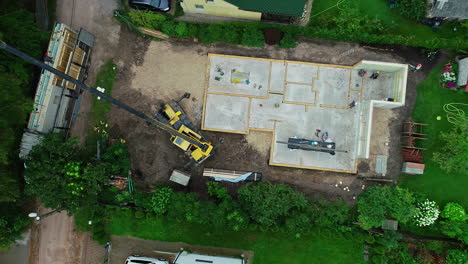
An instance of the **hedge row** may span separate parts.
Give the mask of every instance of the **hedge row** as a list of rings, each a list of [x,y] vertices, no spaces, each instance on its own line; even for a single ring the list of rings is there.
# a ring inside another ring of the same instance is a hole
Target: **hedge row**
[[[139,26],[161,31],[171,37],[178,38],[197,38],[201,42],[207,44],[221,42],[252,47],[263,47],[265,42],[263,30],[267,28],[275,28],[282,32],[283,36],[279,47],[286,48],[296,48],[296,38],[299,37],[328,39],[333,40],[380,44],[394,44],[421,47],[456,50],[468,47],[468,42],[461,33],[459,38],[447,38],[419,39],[413,36],[394,35],[394,29],[386,27],[378,20],[363,16],[356,10],[348,9],[339,16],[334,17],[326,21],[319,26],[315,25],[304,27],[289,25],[270,24],[259,22],[226,22],[214,24],[177,22],[173,17],[152,12],[136,11],[116,11],[116,18],[134,29]]]

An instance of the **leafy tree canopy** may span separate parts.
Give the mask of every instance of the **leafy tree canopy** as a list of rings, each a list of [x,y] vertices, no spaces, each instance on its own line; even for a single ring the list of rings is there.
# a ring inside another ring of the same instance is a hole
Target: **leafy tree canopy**
[[[241,206],[253,220],[262,225],[269,226],[275,226],[284,223],[285,219],[299,212],[304,212],[309,208],[309,202],[302,194],[283,184],[258,183],[256,184],[248,184],[239,189],[238,194],[238,198]]]
[[[75,139],[69,139],[64,141],[64,134],[60,133],[51,133],[44,138],[40,144],[34,147],[25,161],[26,167],[25,174],[26,184],[26,190],[28,194],[38,196],[43,204],[47,207],[60,210],[66,210],[72,213],[82,205],[95,201],[97,193],[100,189],[100,184],[105,178],[106,172],[105,167],[102,163],[91,164],[87,164],[79,160],[79,156],[80,150]]]
[[[358,221],[362,223],[362,228],[369,229],[373,227],[377,227],[382,225],[382,221],[388,218],[392,218],[404,223],[405,223],[414,215],[416,210],[415,205],[415,199],[412,193],[405,189],[399,187],[379,186],[374,186],[365,190],[358,198],[357,204],[358,214]]]

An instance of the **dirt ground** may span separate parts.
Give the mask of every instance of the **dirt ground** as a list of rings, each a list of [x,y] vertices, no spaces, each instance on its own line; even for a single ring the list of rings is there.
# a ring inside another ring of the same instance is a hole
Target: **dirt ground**
[[[112,236],[111,239],[112,247],[110,255],[110,263],[124,263],[127,256],[135,254],[155,258],[163,258],[169,260],[173,259],[176,255],[172,254],[166,254],[161,252],[176,253],[182,248],[187,249],[194,253],[218,256],[238,256],[242,254],[245,256],[246,262],[248,264],[252,264],[253,255],[253,251],[239,250],[226,248],[210,247],[204,247],[176,242],[165,242],[145,240],[137,238],[125,236]],[[90,263],[88,264],[97,264],[102,262]]]
[[[266,58],[283,59],[330,64],[352,65],[363,59],[411,64],[424,63],[423,69],[415,73],[409,72],[406,107],[390,110],[382,109],[376,110],[378,119],[374,121],[372,154],[389,154],[387,178],[396,178],[401,168],[401,161],[399,155],[399,133],[402,121],[409,117],[416,97],[416,85],[422,81],[436,62],[426,62],[417,49],[405,47],[371,47],[353,43],[337,42],[322,40],[302,40],[296,49],[287,50],[273,47],[257,48],[248,48],[223,44],[205,45],[188,41],[179,41],[151,42],[132,35],[122,34],[119,54],[115,59],[119,67],[118,79],[113,90],[113,96],[150,115],[154,114],[161,103],[176,98],[189,91],[192,95],[191,100],[185,100],[182,105],[198,128],[201,120],[207,58],[207,53],[215,53]],[[271,134],[256,132],[247,135],[202,131],[203,136],[216,143],[222,137],[225,141],[217,150],[215,155],[205,162],[203,166],[212,168],[263,172],[266,181],[290,184],[310,196],[319,194],[331,199],[340,197],[351,203],[362,190],[363,185],[371,185],[357,178],[358,175],[268,166],[270,148]],[[188,160],[179,149],[170,143],[168,134],[152,127],[123,111],[113,107],[110,114],[111,135],[124,137],[129,143],[133,167],[137,175],[137,182],[150,185],[168,181],[169,176],[173,169],[180,169]],[[202,167],[192,169],[192,178],[187,190],[204,193],[205,179],[201,178]],[[233,192],[242,184],[224,183]],[[343,190],[347,186],[349,191]],[[123,40],[128,37],[128,42]]]

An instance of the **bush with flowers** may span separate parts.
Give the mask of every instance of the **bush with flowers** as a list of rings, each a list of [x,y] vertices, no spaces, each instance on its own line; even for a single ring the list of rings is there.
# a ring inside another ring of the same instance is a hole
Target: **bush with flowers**
[[[448,62],[448,63],[444,65],[443,71],[441,75],[441,85],[446,89],[456,89],[457,85],[457,70],[458,66],[457,64],[452,62]]]
[[[417,204],[416,211],[415,215],[413,216],[416,225],[421,227],[424,226],[428,226],[432,224],[436,221],[438,217],[440,212],[438,207],[436,203],[434,201],[430,201],[426,199],[426,200]]]

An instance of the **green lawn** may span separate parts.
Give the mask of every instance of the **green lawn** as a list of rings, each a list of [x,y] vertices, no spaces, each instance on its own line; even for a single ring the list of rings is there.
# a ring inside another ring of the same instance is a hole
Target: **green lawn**
[[[364,14],[371,18],[377,18],[387,27],[392,29],[392,34],[407,36],[411,38],[427,40],[437,44],[440,38],[445,38],[449,39],[456,36],[460,37],[460,32],[453,32],[453,25],[449,23],[444,23],[438,31],[434,31],[429,27],[410,20],[400,15],[396,8],[391,9],[387,0],[345,0],[342,4],[347,2],[352,4]],[[336,5],[339,0],[314,0],[311,15],[311,24],[319,23],[319,17],[324,16],[327,18],[338,15],[339,11]],[[329,8],[326,12],[322,12]],[[343,4],[338,5],[342,6]]]
[[[91,152],[95,153],[96,149],[96,143],[99,137],[103,130],[108,132],[108,127],[104,126],[107,124],[107,113],[110,111],[111,103],[104,100],[98,100],[96,96],[93,96],[93,104],[92,108],[91,119],[89,122],[89,129],[88,134],[86,140],[86,148]],[[115,81],[117,70],[116,66],[112,60],[109,60],[102,66],[100,71],[97,75],[95,84],[94,88],[100,87],[105,89],[105,94],[110,95]]]
[[[151,217],[147,219],[136,219],[131,211],[111,210],[109,224],[111,233],[115,235],[127,235],[152,240],[175,242],[182,242],[204,246],[234,248],[254,251],[254,264],[276,264],[331,263],[363,263],[363,243],[357,236],[324,230],[314,232],[297,239],[293,236],[277,232],[246,231],[242,232],[237,232],[226,230],[217,230],[210,226],[174,222],[161,217]]]
[[[468,197],[467,193],[468,179],[468,175],[464,175],[460,173],[447,173],[439,168],[432,160],[433,153],[439,151],[440,147],[444,144],[439,138],[440,132],[449,130],[452,126],[447,120],[445,112],[442,108],[444,104],[451,103],[464,103],[468,102],[468,96],[465,92],[461,94],[456,92],[444,90],[438,87],[438,80],[441,68],[441,66],[431,72],[427,79],[418,86],[418,95],[413,116],[414,121],[429,124],[425,129],[425,133],[427,133],[428,140],[423,142],[422,146],[428,149],[423,152],[424,161],[426,165],[424,175],[404,176],[400,176],[400,185],[411,190],[427,194],[429,198],[434,200],[442,206],[446,203],[451,201],[460,203],[468,210]],[[437,121],[436,116],[441,116],[443,120]],[[463,110],[468,114],[468,107]]]

